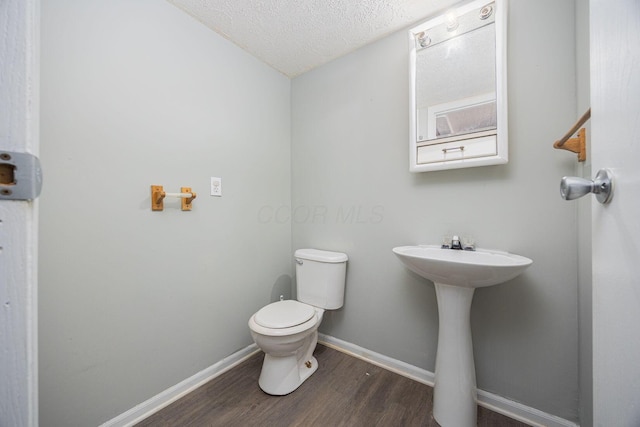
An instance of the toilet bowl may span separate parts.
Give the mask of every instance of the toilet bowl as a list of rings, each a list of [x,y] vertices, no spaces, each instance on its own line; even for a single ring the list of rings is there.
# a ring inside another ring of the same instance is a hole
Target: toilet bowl
[[[265,353],[265,357],[259,380],[259,385],[264,392],[273,395],[285,395],[295,390],[312,374],[317,370],[318,364],[313,354],[317,341],[317,331],[322,319],[324,310],[307,305],[294,300],[286,300],[269,304],[252,316],[249,322],[250,331],[254,341]],[[276,327],[275,322],[269,325],[260,317],[267,310],[281,313],[289,318],[286,322],[281,320]],[[298,304],[311,310],[310,317],[302,314],[308,310],[299,310],[302,317],[295,317],[293,304]]]
[[[308,249],[302,249],[295,252],[297,279],[298,300],[284,300],[269,304],[257,311],[249,320],[249,326],[252,337],[257,345],[265,354],[259,381],[260,388],[265,392],[272,395],[285,395],[294,391],[318,369],[318,363],[313,354],[317,343],[318,331],[325,309],[336,309],[343,305],[347,256],[341,253]]]

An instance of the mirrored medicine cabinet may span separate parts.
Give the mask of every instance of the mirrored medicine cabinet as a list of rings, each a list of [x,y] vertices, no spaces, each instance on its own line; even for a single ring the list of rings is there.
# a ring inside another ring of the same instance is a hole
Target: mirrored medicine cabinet
[[[491,1],[482,0],[463,3],[409,30],[410,86],[410,171],[417,172],[500,164],[508,162],[506,51],[506,0]]]

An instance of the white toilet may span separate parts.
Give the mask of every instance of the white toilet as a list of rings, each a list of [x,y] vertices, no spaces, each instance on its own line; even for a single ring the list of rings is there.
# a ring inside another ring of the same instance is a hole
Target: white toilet
[[[322,320],[325,309],[337,309],[343,306],[346,272],[347,255],[342,253],[311,249],[300,249],[295,252],[297,293],[298,300],[284,300],[269,304],[258,311],[249,319],[249,326],[253,339],[265,354],[264,360],[259,380],[259,386],[265,392],[272,395],[285,395],[295,390],[312,374],[317,370],[318,365],[313,353],[317,343],[318,328]]]

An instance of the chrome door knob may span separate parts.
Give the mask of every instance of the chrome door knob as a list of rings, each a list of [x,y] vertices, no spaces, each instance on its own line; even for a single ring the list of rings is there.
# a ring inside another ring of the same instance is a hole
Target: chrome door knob
[[[560,186],[560,193],[562,198],[566,200],[571,200],[579,198],[590,193],[594,193],[598,202],[603,204],[607,203],[611,200],[613,193],[613,184],[611,172],[607,169],[600,169],[597,173],[593,181],[577,177],[563,177]]]

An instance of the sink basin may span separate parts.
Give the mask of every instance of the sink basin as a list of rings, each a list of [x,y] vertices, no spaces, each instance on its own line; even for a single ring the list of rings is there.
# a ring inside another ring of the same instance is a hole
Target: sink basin
[[[514,278],[523,272],[532,263],[531,259],[521,256],[500,251],[480,249],[473,251],[442,249],[438,246],[421,246],[398,246],[392,250],[409,269],[419,275],[436,283],[473,288],[484,287],[502,283]]]
[[[470,311],[473,295],[476,288],[490,286],[504,282],[516,277],[532,264],[532,259],[500,251],[479,249],[472,251],[442,249],[438,246],[398,246],[392,250],[404,264],[408,268],[419,275],[434,282],[438,307],[438,345],[436,353],[435,376],[433,399],[433,416],[441,427],[475,427],[477,420],[477,393],[470,320]]]

